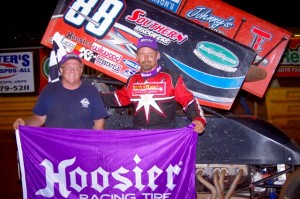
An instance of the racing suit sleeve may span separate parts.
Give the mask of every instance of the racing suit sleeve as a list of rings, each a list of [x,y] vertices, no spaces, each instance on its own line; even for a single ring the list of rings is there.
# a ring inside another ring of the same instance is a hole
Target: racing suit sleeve
[[[129,105],[131,103],[130,100],[129,96],[127,94],[127,90],[125,86],[122,87],[122,88],[112,92],[100,92],[101,96],[102,94],[103,101],[105,106],[109,108],[125,106]]]
[[[204,113],[198,101],[194,96],[188,89],[185,84],[181,75],[178,78],[178,79],[175,86],[175,96],[176,100],[183,108],[183,110],[186,115],[191,121],[195,120],[199,120],[204,126],[206,123],[206,119],[204,115]]]

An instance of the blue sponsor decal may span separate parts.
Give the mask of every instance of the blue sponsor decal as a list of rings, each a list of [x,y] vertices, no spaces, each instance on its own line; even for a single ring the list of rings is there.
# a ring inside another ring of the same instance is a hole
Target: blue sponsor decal
[[[135,71],[129,70],[131,69],[127,69],[123,71],[122,70],[122,74],[128,77],[129,77],[134,74],[135,74]]]
[[[125,59],[123,59],[123,63],[127,66],[135,70],[139,70],[140,67],[139,64],[131,60]]]
[[[163,8],[173,12],[176,13],[181,3],[181,0],[166,0],[162,1],[154,0],[148,0],[148,1],[153,3]]]

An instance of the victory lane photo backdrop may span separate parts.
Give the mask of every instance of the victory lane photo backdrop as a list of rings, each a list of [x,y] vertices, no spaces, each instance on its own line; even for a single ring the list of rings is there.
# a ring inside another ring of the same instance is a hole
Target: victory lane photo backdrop
[[[159,63],[165,67],[180,72],[183,76],[187,86],[194,94],[201,104],[208,106],[229,110],[232,105],[243,82],[256,53],[250,48],[181,17],[171,12],[164,11],[158,7],[147,2],[134,0],[126,1],[111,0],[86,2],[76,1],[64,1],[60,0],[50,21],[41,43],[51,48],[54,35],[59,33],[62,37],[61,42],[67,52],[74,52],[83,58],[85,64],[125,83],[129,76],[139,70],[139,66],[136,60],[136,44],[138,39],[144,35],[150,35],[158,41],[159,49],[162,55]]]

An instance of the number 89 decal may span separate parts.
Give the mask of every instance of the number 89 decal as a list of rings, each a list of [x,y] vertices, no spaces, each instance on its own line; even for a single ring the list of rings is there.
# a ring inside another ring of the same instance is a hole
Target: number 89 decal
[[[75,0],[70,6],[67,12],[65,13],[64,18],[65,22],[73,26],[77,27],[81,27],[85,25],[85,31],[89,34],[99,39],[103,38],[113,25],[122,12],[125,7],[124,2],[121,0],[80,0]],[[96,4],[102,1],[103,2],[99,5]]]

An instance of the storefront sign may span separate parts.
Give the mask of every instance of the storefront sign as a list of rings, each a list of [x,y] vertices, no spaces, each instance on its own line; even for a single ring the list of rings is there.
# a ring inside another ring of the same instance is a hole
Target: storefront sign
[[[297,38],[296,36],[291,38],[287,47],[279,64],[279,66],[275,74],[275,77],[300,77],[300,39],[299,35]]]
[[[0,93],[3,94],[26,93],[30,93],[35,91],[34,79],[33,54],[32,52],[10,52],[6,53],[0,53]]]

